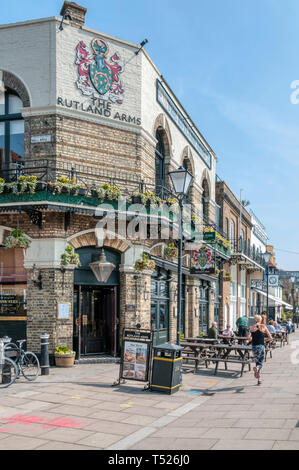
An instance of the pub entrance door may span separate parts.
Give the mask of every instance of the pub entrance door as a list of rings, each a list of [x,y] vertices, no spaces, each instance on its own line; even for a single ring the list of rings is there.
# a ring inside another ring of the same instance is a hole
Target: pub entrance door
[[[76,338],[77,349],[79,355],[100,354],[104,353],[116,356],[117,341],[116,343],[117,333],[117,287],[76,286],[74,293],[75,297],[74,302],[74,331]]]

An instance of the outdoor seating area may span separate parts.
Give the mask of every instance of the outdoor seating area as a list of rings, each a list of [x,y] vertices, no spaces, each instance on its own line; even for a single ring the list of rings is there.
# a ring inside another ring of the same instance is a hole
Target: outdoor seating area
[[[229,369],[227,364],[236,364],[240,365],[240,375],[242,376],[247,364],[249,372],[251,369],[251,363],[255,362],[252,353],[252,348],[246,336],[237,336],[237,333],[232,336],[218,335],[217,339],[200,336],[192,338],[185,338],[180,344],[184,348],[182,352],[183,362],[183,370],[187,371],[191,369],[195,373],[197,373],[201,364],[207,369],[211,363],[214,367],[214,376],[218,373],[219,364],[223,364],[225,372]],[[268,357],[272,358],[272,351],[276,348],[282,347],[289,343],[289,334],[286,330],[281,332],[272,334],[272,340],[265,343],[265,362]]]

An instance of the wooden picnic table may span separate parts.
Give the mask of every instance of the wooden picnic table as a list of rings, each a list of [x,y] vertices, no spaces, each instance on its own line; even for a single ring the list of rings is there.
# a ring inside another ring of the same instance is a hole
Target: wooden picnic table
[[[210,338],[197,337],[193,338],[186,338],[182,341],[185,342],[194,342],[198,343],[200,342],[208,344],[215,344],[219,343],[218,339]]]
[[[198,367],[198,362],[205,362],[207,368],[209,362],[215,362],[215,375],[217,374],[219,362],[223,362],[225,365],[225,370],[227,370],[227,362],[241,364],[241,377],[243,374],[244,368],[246,364],[249,365],[249,371],[251,362],[250,353],[252,350],[252,346],[221,344],[209,344],[206,342],[190,342],[184,341],[180,344],[184,347],[183,353],[188,354],[190,351],[194,354],[192,359],[195,361],[195,368],[194,372],[196,372]],[[237,352],[239,357],[231,356],[231,352]],[[187,360],[191,357],[185,356]]]

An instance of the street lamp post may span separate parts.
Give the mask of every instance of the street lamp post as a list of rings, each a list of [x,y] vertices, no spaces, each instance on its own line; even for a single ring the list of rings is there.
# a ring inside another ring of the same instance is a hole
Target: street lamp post
[[[266,265],[266,269],[267,287],[267,306],[266,310],[267,314],[267,319],[269,315],[269,281],[268,283],[269,275],[269,264],[272,254],[272,253],[267,251],[263,254],[263,258]]]
[[[183,206],[184,200],[187,195],[188,194],[193,177],[191,173],[186,169],[181,166],[181,167],[176,170],[169,172],[170,177],[174,188],[176,197],[179,203],[179,219],[178,260],[178,285],[177,308],[177,345],[180,345],[181,325],[181,318],[182,296],[182,261],[183,229]]]
[[[295,301],[295,279],[296,281],[295,277],[291,277],[290,279],[292,284],[291,294],[292,294],[293,311],[293,317],[295,323],[296,308]]]

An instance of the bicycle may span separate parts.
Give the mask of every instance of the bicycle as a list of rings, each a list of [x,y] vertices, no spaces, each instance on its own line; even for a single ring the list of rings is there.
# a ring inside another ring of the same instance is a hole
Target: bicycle
[[[19,373],[19,371],[18,367],[14,361],[7,357],[5,357],[4,344],[1,340],[0,343],[0,388],[5,388],[13,384],[17,378]]]
[[[32,352],[23,350],[23,344],[27,340],[18,340],[19,346],[14,343],[7,343],[4,347],[5,359],[10,359],[8,356],[16,358],[11,360],[16,364],[17,370],[17,376],[14,380],[19,376],[21,372],[25,379],[29,381],[33,381],[37,378],[40,373],[40,366],[39,361],[36,355]]]

